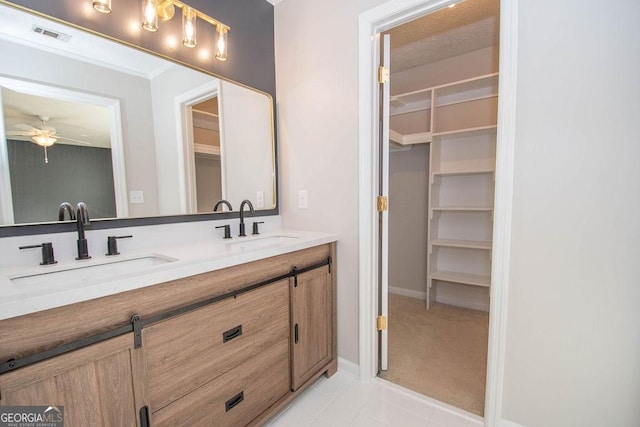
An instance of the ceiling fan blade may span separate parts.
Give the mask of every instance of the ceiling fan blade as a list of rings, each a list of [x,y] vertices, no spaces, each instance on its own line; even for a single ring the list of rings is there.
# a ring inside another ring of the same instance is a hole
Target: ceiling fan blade
[[[30,126],[26,124],[16,124],[15,127],[22,130],[32,132],[39,132],[40,130],[34,127]]]
[[[8,136],[33,136],[36,134],[32,132],[16,131],[9,131],[5,133]]]
[[[53,135],[53,137],[60,139],[76,142],[87,145],[92,145],[90,142],[69,138],[59,135]]]

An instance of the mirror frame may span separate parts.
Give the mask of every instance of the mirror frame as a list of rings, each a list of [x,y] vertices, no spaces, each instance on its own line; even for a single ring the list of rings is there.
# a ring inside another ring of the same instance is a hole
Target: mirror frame
[[[72,27],[123,45],[203,73],[215,78],[233,83],[264,94],[270,99],[272,106],[272,127],[274,162],[274,174],[275,208],[267,209],[246,213],[245,216],[252,217],[270,216],[279,215],[279,178],[278,153],[275,98],[271,94],[204,69],[118,38],[104,34],[83,26],[5,0],[0,0],[0,5],[10,7]],[[231,212],[222,212],[146,217],[98,219],[91,220],[91,229],[97,230],[192,222],[235,219],[240,217],[238,210]],[[25,236],[43,234],[63,233],[76,231],[76,221],[71,221],[28,224],[4,225],[0,226],[0,238],[4,237]]]

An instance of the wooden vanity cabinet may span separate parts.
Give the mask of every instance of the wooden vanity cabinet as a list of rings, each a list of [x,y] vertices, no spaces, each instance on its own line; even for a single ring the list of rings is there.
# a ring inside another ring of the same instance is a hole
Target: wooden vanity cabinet
[[[145,375],[141,352],[134,350],[132,334],[127,334],[80,349],[10,372],[0,375],[0,406],[23,405],[64,406],[64,425],[69,427],[78,426],[140,426],[139,412],[145,405]]]
[[[75,350],[0,374],[0,405],[64,405],[65,426],[226,426],[261,425],[321,375],[331,376],[337,369],[336,337],[335,242],[224,269],[71,305],[0,321],[0,367],[9,359],[20,360],[93,337],[100,337],[99,342]],[[127,328],[134,313],[140,317],[138,333]]]

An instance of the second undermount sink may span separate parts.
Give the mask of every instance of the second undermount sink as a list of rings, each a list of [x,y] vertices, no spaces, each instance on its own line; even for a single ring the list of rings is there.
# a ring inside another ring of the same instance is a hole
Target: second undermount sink
[[[267,236],[252,238],[246,238],[248,240],[244,240],[245,238],[241,238],[236,241],[228,243],[231,249],[238,248],[244,250],[248,250],[261,249],[269,247],[276,246],[283,244],[295,242],[298,238],[297,237],[287,236],[277,235],[279,236]]]
[[[157,254],[151,254],[123,259],[109,259],[86,264],[82,263],[64,266],[53,266],[8,275],[11,283],[17,286],[29,286],[54,284],[62,288],[71,288],[81,285],[88,285],[102,282],[113,278],[136,274],[150,271],[156,266],[176,261],[176,259]]]

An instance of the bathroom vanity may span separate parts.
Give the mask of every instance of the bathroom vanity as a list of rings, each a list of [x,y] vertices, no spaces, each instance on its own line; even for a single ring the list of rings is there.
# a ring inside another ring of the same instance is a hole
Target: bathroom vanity
[[[296,237],[262,236],[233,243],[204,243],[190,247],[168,249],[161,254],[175,261],[148,267],[134,274],[114,276],[114,280],[87,286],[84,301],[76,289],[65,289],[59,293],[49,290],[49,298],[40,299],[37,295],[26,296],[20,308],[25,313],[0,320],[0,405],[64,405],[65,426],[103,425],[107,426],[260,425],[321,375],[331,376],[337,371],[336,332],[336,243],[332,236],[318,233],[300,233]],[[8,288],[12,278],[24,277],[14,272],[5,272],[2,285]],[[55,266],[52,272],[64,271]]]

